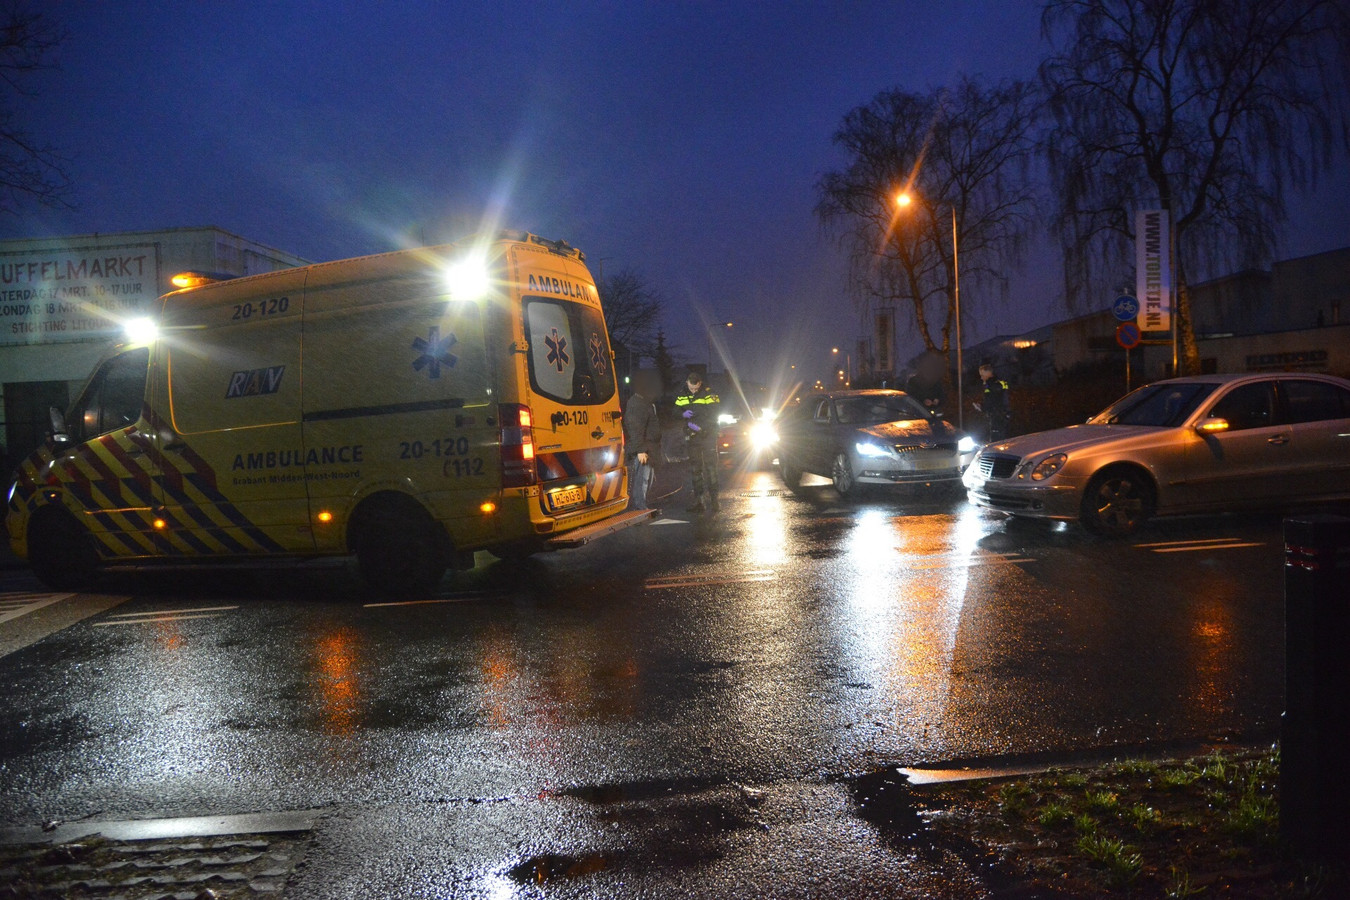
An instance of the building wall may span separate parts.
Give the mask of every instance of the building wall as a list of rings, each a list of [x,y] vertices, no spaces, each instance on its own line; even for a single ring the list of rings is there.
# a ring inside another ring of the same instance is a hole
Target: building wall
[[[1350,247],[1340,250],[1279,262],[1272,267],[1272,307],[1280,312],[1280,329],[1293,329],[1331,325],[1350,324]]]
[[[189,270],[241,276],[306,264],[306,260],[213,227],[203,227],[0,241],[0,408],[3,412],[4,455],[10,465],[38,445],[48,427],[47,407],[65,405],[104,352],[121,338],[122,322],[151,313],[156,298],[173,289],[171,276]]]

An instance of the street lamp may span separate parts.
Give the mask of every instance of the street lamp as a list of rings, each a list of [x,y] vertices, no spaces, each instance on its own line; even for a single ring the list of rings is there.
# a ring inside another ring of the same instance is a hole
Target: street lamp
[[[849,352],[845,352],[846,362],[846,368],[847,376],[845,380],[846,382],[846,386],[851,386],[852,371],[851,366],[851,355]],[[832,354],[837,355],[841,352],[837,346],[832,349]]]
[[[957,388],[958,392],[958,428],[964,429],[963,420],[964,409],[963,396],[963,368],[961,322],[959,295],[959,256],[956,208],[951,206],[953,261],[953,301],[956,323]],[[902,211],[912,203],[912,198],[908,192],[903,191],[897,195],[896,202],[898,209]]]
[[[728,329],[733,327],[734,323],[729,321],[713,323],[707,325],[706,329],[708,345],[708,372],[710,375],[712,371],[713,351],[713,330],[724,328]]]

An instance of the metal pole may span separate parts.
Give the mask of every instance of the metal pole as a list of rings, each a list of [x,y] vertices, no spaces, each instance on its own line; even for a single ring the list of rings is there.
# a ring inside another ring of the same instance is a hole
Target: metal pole
[[[959,294],[959,257],[957,231],[957,217],[954,205],[952,211],[953,260],[954,276],[954,302],[956,321],[957,381],[958,393],[958,428],[964,430],[963,419],[964,412],[963,393],[963,367],[961,321]]]

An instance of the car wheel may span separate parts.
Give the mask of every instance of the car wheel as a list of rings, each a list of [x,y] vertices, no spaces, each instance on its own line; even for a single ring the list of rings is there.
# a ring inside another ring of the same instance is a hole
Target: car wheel
[[[1110,536],[1125,536],[1137,531],[1152,515],[1154,508],[1154,494],[1152,485],[1142,473],[1129,468],[1116,468],[1097,473],[1089,482],[1082,502],[1081,513],[1082,524],[1093,533]]]
[[[785,458],[780,457],[779,466],[780,476],[785,486],[794,493],[799,493],[802,488],[803,471]]]
[[[833,486],[840,496],[846,498],[856,496],[859,486],[856,480],[850,463],[846,454],[842,452],[836,455],[832,470]]]
[[[55,590],[78,590],[86,588],[92,583],[99,564],[99,557],[91,536],[85,528],[64,509],[53,506],[36,512],[29,528],[28,549],[30,567],[38,579]]]
[[[446,569],[448,556],[443,541],[438,539],[436,522],[415,502],[401,495],[372,498],[357,514],[353,525],[355,532],[353,542],[361,576],[374,591],[389,597],[418,596],[428,594],[438,584]]]

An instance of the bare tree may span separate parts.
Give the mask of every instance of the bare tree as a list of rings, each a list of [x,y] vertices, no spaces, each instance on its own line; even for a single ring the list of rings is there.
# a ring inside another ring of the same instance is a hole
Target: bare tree
[[[1178,254],[1173,266],[1178,285],[1177,322],[1183,372],[1200,369],[1186,278],[1191,267],[1254,266],[1269,260],[1285,211],[1283,189],[1313,183],[1345,146],[1349,28],[1345,0],[1049,0],[1043,15],[1043,30],[1057,51],[1040,67],[1054,119],[1048,142],[1052,178],[1060,208],[1055,221],[1065,250],[1066,289],[1071,303],[1089,289],[1104,297],[1132,271],[1133,212],[1138,208],[1169,209]]]
[[[635,354],[654,356],[658,340],[660,317],[664,308],[664,300],[641,276],[631,269],[625,269],[612,276],[602,278],[598,289],[608,328],[612,341]]]
[[[29,84],[34,73],[52,67],[51,56],[65,36],[62,28],[49,16],[29,8],[28,4],[11,0],[0,13],[0,110],[0,212],[15,213],[28,198],[49,205],[65,205],[63,199],[68,183],[63,158],[51,147],[33,136],[24,126],[20,108],[24,98],[34,96]]]
[[[967,77],[953,89],[920,94],[895,90],[879,93],[869,104],[850,110],[833,139],[849,156],[845,170],[825,173],[819,181],[816,214],[826,228],[837,233],[850,258],[850,289],[865,315],[879,307],[902,305],[912,310],[914,325],[927,350],[947,354],[953,346],[957,274],[952,253],[958,251],[961,283],[1006,286],[1004,267],[1017,262],[1030,226],[1034,200],[1033,182],[1027,175],[1031,163],[1037,104],[1034,88],[1016,80],[989,87]],[[902,191],[913,201],[904,209],[896,204]]]

